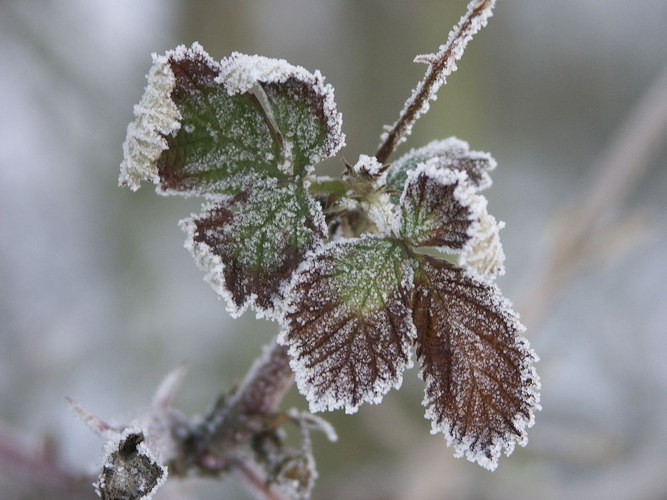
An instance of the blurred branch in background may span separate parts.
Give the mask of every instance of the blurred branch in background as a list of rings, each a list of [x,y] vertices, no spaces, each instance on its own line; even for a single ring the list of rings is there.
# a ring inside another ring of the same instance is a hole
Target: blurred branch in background
[[[654,156],[667,141],[667,66],[646,92],[628,117],[598,156],[590,170],[589,186],[565,207],[559,218],[559,223],[552,235],[552,252],[542,268],[544,272],[526,294],[519,307],[524,322],[530,332],[544,320],[553,304],[578,268],[582,260],[588,256],[593,248],[597,248],[596,243],[614,228],[612,218],[616,218],[624,200],[646,173]],[[629,237],[635,236],[631,231]]]

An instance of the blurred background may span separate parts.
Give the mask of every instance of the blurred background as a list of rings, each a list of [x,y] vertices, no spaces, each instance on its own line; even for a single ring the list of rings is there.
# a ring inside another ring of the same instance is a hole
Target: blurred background
[[[166,374],[185,361],[189,371],[174,405],[189,414],[203,414],[221,391],[240,379],[261,348],[277,333],[277,325],[248,316],[232,321],[186,252],[177,221],[200,208],[199,200],[158,197],[148,185],[136,193],[116,187],[125,129],[143,90],[151,54],[198,40],[216,60],[235,50],[280,58],[323,73],[334,86],[348,139],[343,154],[350,161],[376,151],[382,125],[392,122],[426,67],[411,63],[416,54],[435,51],[466,9],[466,0],[196,1],[1,1],[0,8],[0,365],[0,436],[55,456],[61,466],[74,472],[92,471],[102,442],[66,407],[65,396],[72,397],[106,420],[121,419],[149,404],[153,390]],[[542,405],[527,448],[518,450],[493,473],[453,456],[441,436],[431,436],[421,405],[423,387],[415,369],[406,373],[402,390],[391,392],[380,406],[364,406],[357,415],[328,414],[340,437],[334,445],[317,436],[314,445],[320,475],[314,499],[408,499],[559,498],[667,499],[667,265],[667,139],[664,122],[649,116],[667,100],[667,3],[662,0],[566,0],[543,2],[500,0],[489,26],[476,37],[439,97],[400,152],[453,134],[494,155],[499,164],[488,198],[491,213],[508,224],[502,233],[508,273],[498,283],[526,319],[530,341],[541,357]],[[249,499],[234,480],[171,480],[155,499]],[[584,233],[586,244],[554,259],[571,225],[585,216],[589,190],[614,178],[620,186]],[[50,498],[32,491],[31,480],[12,466],[12,457],[0,454],[0,498]],[[305,407],[302,397],[292,388],[283,406]],[[326,174],[338,174],[342,160],[329,160]],[[623,143],[624,132],[636,125],[643,131]],[[606,168],[615,162],[621,175]]]

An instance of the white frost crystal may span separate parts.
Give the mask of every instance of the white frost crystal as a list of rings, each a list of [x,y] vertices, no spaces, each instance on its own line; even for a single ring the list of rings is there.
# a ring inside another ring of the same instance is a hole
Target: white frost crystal
[[[505,273],[504,263],[505,257],[500,239],[499,232],[504,226],[503,222],[496,222],[496,219],[485,210],[479,213],[479,218],[471,225],[468,231],[470,238],[459,256],[459,264],[467,269],[480,278],[502,275]]]
[[[172,99],[171,94],[176,84],[170,61],[176,62],[185,58],[203,57],[212,64],[215,64],[196,41],[189,49],[182,45],[162,55],[152,54],[153,64],[147,76],[148,82],[139,104],[134,107],[135,121],[128,125],[126,139],[123,145],[124,158],[120,168],[119,185],[129,187],[135,192],[140,186],[141,181],[146,180],[159,184],[159,179],[156,162],[160,156],[168,147],[165,136],[176,133],[181,127],[181,114]]]

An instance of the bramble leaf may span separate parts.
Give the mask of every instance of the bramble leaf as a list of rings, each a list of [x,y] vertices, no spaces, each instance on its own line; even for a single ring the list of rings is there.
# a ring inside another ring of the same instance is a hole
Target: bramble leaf
[[[433,141],[425,146],[410,151],[391,164],[387,174],[387,185],[393,189],[402,191],[406,182],[408,171],[416,169],[418,165],[432,159],[437,158],[437,166],[443,169],[447,168],[466,172],[471,185],[480,190],[488,188],[492,183],[489,173],[496,167],[496,161],[487,153],[476,151],[470,151],[468,143],[455,137],[450,137],[444,140]]]
[[[344,409],[352,414],[364,402],[378,403],[386,392],[401,385],[403,370],[411,364],[410,347],[415,334],[411,313],[413,267],[403,244],[390,238],[365,237],[332,242],[310,255],[297,271],[288,291],[286,314],[279,342],[289,347],[291,362],[300,392],[307,397],[312,411]]]
[[[464,172],[447,169],[441,170],[433,163],[438,161],[432,159],[408,173],[404,191],[400,200],[401,217],[400,234],[409,243],[414,246],[429,246],[444,247],[454,250],[460,250],[469,238],[468,231],[482,204],[472,192]]]
[[[150,71],[146,90],[139,106],[135,107],[136,121],[130,125],[124,146],[125,158],[121,166],[120,183],[137,190],[141,180],[150,180],[159,185],[158,190],[164,193],[234,195],[248,186],[271,179],[284,179],[294,176],[302,176],[308,166],[336,153],[344,144],[340,114],[336,110],[332,87],[327,85],[319,72],[312,73],[284,61],[235,53],[220,63],[214,62],[196,42],[190,49],[182,46],[161,56],[154,56],[154,64]]]
[[[431,158],[408,172],[404,191],[400,199],[400,236],[412,246],[435,246],[442,250],[460,253],[459,264],[484,279],[504,272],[503,264],[504,256],[499,237],[499,231],[501,227],[487,211],[487,201],[470,182],[467,172],[440,167],[439,159]]]
[[[448,443],[454,445],[457,457],[463,456],[491,470],[496,468],[499,456],[503,450],[509,455],[517,443],[523,446],[527,443],[526,428],[533,426],[534,412],[539,409],[539,379],[533,366],[537,358],[525,338],[520,335],[524,329],[508,301],[504,299],[495,285],[479,281],[470,275],[446,262],[422,255],[415,279],[414,319],[417,331],[417,355],[422,364],[420,375],[426,383],[424,404],[427,408],[426,415],[432,422],[432,432],[443,432]]]
[[[332,156],[344,146],[344,138],[341,115],[337,110],[332,86],[324,83],[324,78],[318,70],[312,73],[299,66],[294,66],[281,59],[274,59],[256,55],[247,55],[235,52],[221,62],[221,74],[219,80],[228,84],[228,92],[235,94],[247,92],[258,84],[266,94],[268,107],[267,112],[273,121],[281,138],[287,159],[293,164],[294,174],[303,174],[304,168]]]
[[[281,287],[290,277],[307,252],[324,239],[326,227],[320,207],[308,194],[304,187],[293,183],[281,185],[273,182],[246,189],[230,199],[209,205],[204,213],[182,221],[181,226],[188,234],[186,245],[201,268],[207,273],[205,279],[210,282],[213,288],[227,300],[229,312],[236,318],[251,304],[259,314],[274,317],[282,300]]]

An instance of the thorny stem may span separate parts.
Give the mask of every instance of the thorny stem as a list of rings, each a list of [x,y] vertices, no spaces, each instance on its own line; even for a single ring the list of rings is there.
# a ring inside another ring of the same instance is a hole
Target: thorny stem
[[[545,316],[549,308],[595,240],[605,231],[599,226],[604,217],[621,203],[650,165],[650,160],[658,148],[664,145],[667,134],[667,68],[665,68],[612,139],[599,155],[592,168],[592,183],[570,206],[576,208],[576,216],[572,216],[573,210],[560,219],[564,222],[555,231],[554,239],[557,243],[541,277],[527,294],[522,306],[522,319],[531,328]]]
[[[444,83],[447,76],[456,70],[456,61],[461,57],[466,45],[479,30],[485,26],[487,18],[491,16],[496,0],[474,0],[469,3],[467,14],[463,16],[456,27],[450,33],[447,43],[442,46],[439,53],[416,57],[415,62],[426,62],[429,66],[423,78],[411,96],[406,102],[399,118],[388,132],[376,155],[378,161],[384,164],[397,146],[410,134],[412,126],[420,116],[428,110],[428,101],[434,99],[438,88]]]

